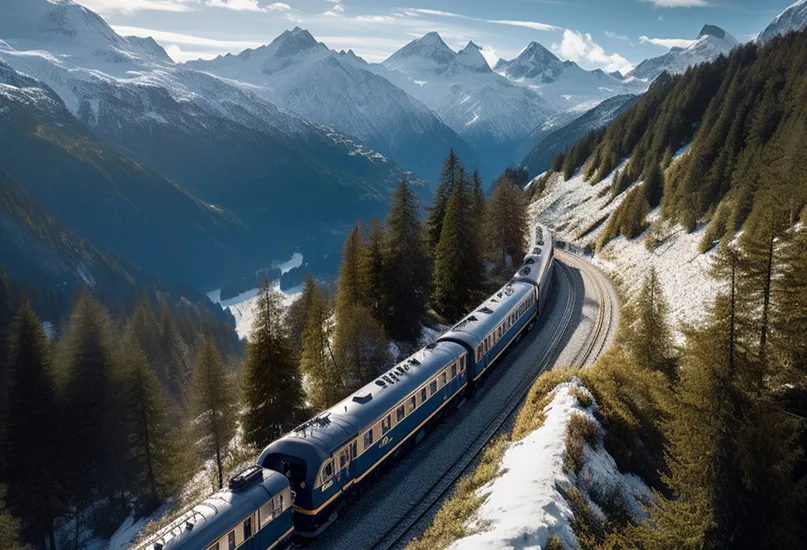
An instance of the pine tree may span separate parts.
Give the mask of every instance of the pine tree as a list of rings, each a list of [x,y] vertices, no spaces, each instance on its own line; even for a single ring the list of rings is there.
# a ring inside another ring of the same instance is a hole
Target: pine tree
[[[424,233],[419,217],[419,206],[408,181],[405,176],[393,197],[391,209],[385,225],[384,254],[385,277],[384,324],[389,337],[403,341],[414,342],[420,337],[421,317],[425,314],[431,277],[429,257],[424,241]]]
[[[163,371],[168,373],[170,379],[175,381],[177,394],[175,398],[182,411],[187,411],[187,399],[191,381],[190,352],[187,345],[181,338],[173,312],[166,303],[161,309],[160,334],[160,345],[161,355],[157,358],[158,366],[154,369],[158,372]]]
[[[669,306],[663,294],[663,290],[655,268],[651,267],[650,271],[645,279],[637,301],[635,325],[632,330],[630,340],[631,348],[638,364],[643,365],[649,369],[664,372],[671,380],[676,378],[673,344],[671,332],[668,323]]]
[[[4,502],[5,496],[5,489],[0,485],[0,548],[7,550],[30,550],[29,546],[23,546],[20,542],[19,532],[20,528],[18,520],[11,515],[7,510]],[[56,547],[50,547],[54,550]]]
[[[58,514],[56,506],[58,495],[58,468],[54,467],[54,458],[62,455],[63,447],[60,426],[60,418],[47,340],[41,325],[28,302],[24,301],[18,311],[11,329],[6,369],[8,389],[8,409],[2,441],[5,458],[3,477],[8,485],[8,505],[13,514],[23,520],[27,540],[36,541],[37,547],[44,547],[46,539],[51,550],[55,550],[54,521]]]
[[[364,306],[357,304],[339,313],[336,331],[334,337],[334,353],[337,366],[342,372],[349,389],[354,390],[372,381],[387,364],[389,360],[389,353],[383,327],[375,320],[370,312]]]
[[[791,384],[797,387],[803,387],[807,382],[807,231],[801,230],[793,234],[791,238],[787,239],[780,253],[782,259],[779,274],[772,282],[772,292],[773,300],[776,305],[771,314],[772,342],[776,356],[774,361],[778,366],[780,372],[772,373],[778,377],[778,385]]]
[[[442,231],[442,225],[449,199],[455,187],[461,180],[461,172],[465,170],[461,161],[452,148],[446,157],[432,206],[429,210],[429,216],[427,222],[427,239],[430,254],[433,255],[439,242]]]
[[[246,411],[243,418],[243,427],[246,440],[258,447],[266,445],[294,426],[303,407],[303,395],[299,368],[283,322],[282,297],[278,292],[270,291],[268,279],[264,279],[260,288],[252,332],[248,343],[243,375],[243,388],[246,404]]]
[[[286,324],[288,328],[291,341],[295,349],[300,349],[302,344],[302,336],[307,324],[308,312],[311,306],[311,300],[314,293],[319,290],[316,280],[310,272],[306,276],[300,298],[293,302],[288,308],[286,312]]]
[[[361,283],[365,296],[365,305],[378,321],[382,321],[383,317],[382,305],[384,292],[384,263],[383,258],[384,236],[382,225],[377,219],[373,219],[371,227],[367,237],[367,242],[361,251],[363,252],[360,264],[361,270]]]
[[[362,284],[362,270],[361,265],[364,245],[360,227],[356,226],[350,230],[345,242],[338,284],[337,305],[337,311],[358,304],[365,303],[365,296]]]
[[[205,337],[199,346],[193,376],[191,400],[192,421],[197,449],[201,458],[205,460],[214,457],[219,488],[223,488],[224,476],[223,466],[227,448],[235,433],[237,417],[237,407],[234,384],[231,376],[227,372],[220,354],[210,337]]]
[[[334,359],[330,345],[331,329],[329,318],[329,310],[324,294],[311,277],[310,293],[308,299],[307,318],[306,327],[302,335],[302,345],[300,369],[307,379],[307,398],[315,410],[322,410],[329,407],[347,395],[349,391]],[[305,288],[309,288],[308,279]]]
[[[174,494],[179,484],[177,466],[179,450],[177,446],[178,432],[171,424],[165,395],[153,367],[149,363],[146,355],[139,346],[131,327],[124,346],[124,354],[121,359],[123,370],[123,393],[126,415],[126,428],[130,461],[133,473],[136,498],[141,510],[146,513],[153,511],[168,497]]]
[[[450,321],[458,319],[470,301],[469,275],[463,262],[468,244],[463,231],[463,214],[468,211],[467,205],[463,204],[466,198],[460,186],[456,186],[448,203],[442,227],[442,233],[435,253],[434,272],[434,301],[436,310],[445,318]]]
[[[498,183],[490,200],[487,207],[486,242],[488,243],[490,259],[502,268],[507,267],[509,263],[521,261],[526,252],[527,210],[527,204],[524,192],[505,179]]]
[[[121,396],[116,393],[114,376],[117,368],[111,342],[110,321],[104,308],[86,292],[82,292],[77,299],[64,336],[56,349],[66,381],[63,411],[65,431],[70,434],[65,443],[65,477],[68,481],[71,502],[76,513],[81,513],[83,507],[98,499],[116,493],[124,483],[123,472],[122,411],[118,404]]]

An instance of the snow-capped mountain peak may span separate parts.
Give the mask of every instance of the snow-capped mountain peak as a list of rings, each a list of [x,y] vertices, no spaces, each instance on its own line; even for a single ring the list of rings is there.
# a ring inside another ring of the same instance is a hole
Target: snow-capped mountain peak
[[[269,46],[275,48],[274,56],[278,57],[290,57],[309,50],[317,49],[320,45],[312,35],[307,30],[296,27],[290,31],[285,31],[272,42]]]
[[[476,72],[490,72],[492,71],[483,55],[481,53],[481,48],[473,42],[471,40],[464,49],[460,50],[455,59],[455,62],[463,67]]]
[[[649,82],[654,80],[665,71],[671,74],[679,74],[685,72],[688,68],[698,64],[711,61],[722,55],[728,55],[733,49],[739,45],[739,41],[729,33],[717,26],[708,24],[703,27],[696,40],[686,48],[673,47],[664,55],[646,60],[639,64],[628,76]]]
[[[807,0],[799,0],[790,6],[773,20],[765,30],[759,35],[759,42],[764,43],[772,39],[777,36],[802,30],[807,26]]]
[[[100,16],[71,0],[4,0],[3,15],[0,19],[0,36],[10,44],[18,40],[27,41],[80,43],[99,46],[108,43],[119,44],[124,42]]]
[[[388,68],[406,73],[416,73],[423,70],[432,71],[440,70],[450,64],[458,54],[451,49],[443,40],[437,32],[429,32],[422,37],[412,41],[393,54],[382,63]]]
[[[563,70],[564,65],[559,58],[539,43],[532,41],[516,58],[511,61],[500,60],[497,64],[497,71],[514,80],[537,79],[545,83],[555,80]]]

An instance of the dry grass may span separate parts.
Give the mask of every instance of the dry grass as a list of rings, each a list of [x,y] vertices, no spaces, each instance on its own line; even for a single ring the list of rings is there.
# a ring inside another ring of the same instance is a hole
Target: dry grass
[[[582,389],[578,386],[572,386],[570,389],[570,393],[578,402],[583,408],[589,408],[593,403],[593,401],[590,394]]]
[[[406,550],[439,550],[447,547],[457,540],[474,534],[479,528],[471,528],[467,525],[468,521],[479,508],[484,501],[484,497],[480,497],[477,493],[479,489],[499,475],[499,466],[506,447],[507,437],[500,437],[491,441],[485,449],[480,463],[473,473],[463,478],[459,483],[455,492],[450,499],[445,502],[422,537],[414,540],[407,545]]]
[[[512,441],[519,441],[535,430],[543,426],[545,419],[544,409],[551,402],[553,390],[560,384],[569,381],[574,376],[575,371],[560,369],[543,373],[532,387],[524,404],[516,419],[511,437]]]
[[[596,450],[599,440],[599,427],[592,419],[585,415],[578,413],[574,413],[570,418],[567,425],[566,436],[566,455],[564,459],[564,468],[568,471],[578,474],[583,466],[583,456],[586,443]]]
[[[560,538],[556,536],[551,536],[548,540],[545,546],[544,550],[566,550]]]

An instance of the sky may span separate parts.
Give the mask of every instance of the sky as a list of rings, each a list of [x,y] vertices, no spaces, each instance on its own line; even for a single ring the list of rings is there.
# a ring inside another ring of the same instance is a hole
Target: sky
[[[752,39],[794,0],[501,0],[495,1],[439,0],[171,0],[75,0],[99,13],[122,35],[153,36],[177,62],[212,57],[227,53],[236,53],[268,43],[285,30],[298,26],[307,29],[319,40],[335,50],[350,49],[371,62],[380,62],[410,41],[430,31],[437,31],[451,48],[460,49],[472,40],[481,47],[483,54],[492,66],[498,58],[512,59],[532,41],[538,41],[561,58],[575,61],[587,69],[601,68],[626,72],[646,58],[661,55],[672,46],[684,46],[694,40],[705,23],[720,26],[742,42]]]

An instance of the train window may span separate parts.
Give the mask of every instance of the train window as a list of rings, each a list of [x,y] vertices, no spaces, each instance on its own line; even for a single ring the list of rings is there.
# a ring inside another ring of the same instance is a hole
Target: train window
[[[483,347],[481,343],[477,348],[477,353],[476,362],[478,362],[480,361],[483,354],[482,349]]]
[[[339,456],[340,468],[340,470],[345,469],[349,463],[349,448],[342,451]]]
[[[430,395],[434,395],[437,391],[437,380],[435,379],[430,383],[429,387],[429,391]]]
[[[503,326],[500,325],[498,328],[498,338],[501,338],[503,333]]]
[[[421,404],[425,402],[427,399],[427,390],[425,387],[421,389]]]
[[[209,547],[208,548],[207,550],[219,550],[219,543],[217,540],[217,542]]]
[[[322,472],[322,482],[324,482],[331,478],[333,475],[333,463],[332,461],[328,461],[325,465]]]
[[[365,433],[363,439],[363,449],[367,449],[372,446],[373,442],[373,430],[372,428],[366,432]]]
[[[396,413],[396,423],[400,422],[404,419],[405,415],[405,409],[404,405],[402,405],[397,408]]]
[[[235,531],[233,531],[228,534],[228,546],[229,550],[235,550],[236,546],[235,539]]]
[[[243,526],[243,534],[244,540],[251,538],[252,534],[252,518],[248,518],[244,521]]]
[[[467,356],[465,355],[464,354],[461,358],[460,363],[460,372],[464,372],[465,370],[466,364],[466,360]]]
[[[457,375],[457,365],[455,362],[451,367],[451,379],[453,380]]]
[[[391,428],[391,415],[387,415],[382,421],[381,425],[382,427],[382,435],[387,433]]]
[[[443,371],[441,375],[441,386],[443,386],[447,385],[447,371]]]
[[[261,529],[273,520],[273,505],[274,499],[273,499],[263,505],[259,510],[259,523]],[[218,550],[216,547],[212,550]]]
[[[351,458],[355,459],[357,456],[357,440],[354,440],[351,445]]]
[[[413,396],[408,399],[407,413],[410,414],[414,411],[417,405],[416,404],[416,398],[417,397]]]

